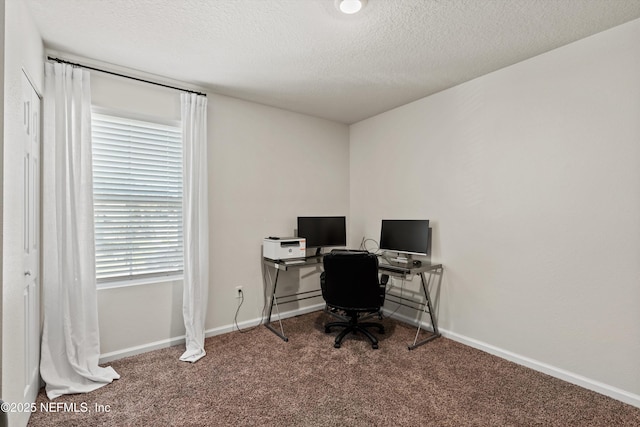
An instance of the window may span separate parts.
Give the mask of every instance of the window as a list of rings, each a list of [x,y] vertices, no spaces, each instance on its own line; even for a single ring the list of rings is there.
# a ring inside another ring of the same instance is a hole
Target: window
[[[93,109],[92,118],[93,181],[97,279],[99,283],[181,274],[183,269],[182,193],[182,141],[180,124],[138,120],[122,115]]]

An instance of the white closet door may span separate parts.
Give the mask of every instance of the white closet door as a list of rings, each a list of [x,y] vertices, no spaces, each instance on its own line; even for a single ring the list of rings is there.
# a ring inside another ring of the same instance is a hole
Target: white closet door
[[[38,371],[40,351],[39,346],[40,314],[40,200],[40,167],[41,140],[40,129],[41,125],[40,106],[40,100],[37,93],[24,73],[23,75],[22,91],[23,101],[23,144],[24,148],[22,189],[23,195],[23,254],[24,276],[23,288],[24,320],[24,402],[34,402],[39,389],[39,378]]]

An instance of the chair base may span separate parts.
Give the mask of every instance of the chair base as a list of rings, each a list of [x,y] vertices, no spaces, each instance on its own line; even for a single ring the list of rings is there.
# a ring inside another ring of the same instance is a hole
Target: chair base
[[[335,339],[334,348],[340,348],[342,341],[347,334],[360,332],[370,340],[373,349],[378,349],[378,339],[368,330],[365,328],[376,328],[380,334],[384,334],[384,326],[381,324],[373,322],[357,322],[357,314],[353,314],[348,322],[332,322],[325,324],[325,333],[330,333],[331,328],[338,327],[346,328],[341,331]]]

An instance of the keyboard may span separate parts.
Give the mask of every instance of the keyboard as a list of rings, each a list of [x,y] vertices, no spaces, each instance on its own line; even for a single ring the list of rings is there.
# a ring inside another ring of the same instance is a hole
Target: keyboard
[[[291,265],[302,264],[306,262],[305,260],[287,260],[283,262],[286,265]]]

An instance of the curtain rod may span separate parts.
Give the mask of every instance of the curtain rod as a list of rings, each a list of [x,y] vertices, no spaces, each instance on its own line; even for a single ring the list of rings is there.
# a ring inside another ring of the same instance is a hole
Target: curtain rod
[[[177,87],[147,80],[114,72],[93,67],[77,63],[72,62],[58,58],[49,56],[46,58],[51,61],[68,64],[72,66],[83,68],[108,74],[138,81],[146,83],[160,86],[176,90],[181,91],[197,94],[198,95],[207,96],[207,94],[196,91]]]

